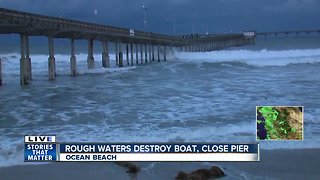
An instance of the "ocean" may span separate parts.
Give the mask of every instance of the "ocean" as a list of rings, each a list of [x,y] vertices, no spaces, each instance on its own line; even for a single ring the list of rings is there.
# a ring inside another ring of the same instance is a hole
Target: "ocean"
[[[56,53],[57,76],[55,81],[48,81],[48,57],[43,46],[31,46],[31,52],[33,79],[29,86],[20,87],[19,81],[19,41],[12,49],[4,48],[0,53],[2,59],[3,85],[0,90],[0,167],[28,164],[23,162],[23,135],[56,135],[58,141],[73,142],[168,142],[173,141],[196,142],[256,142],[256,106],[267,105],[287,105],[304,106],[304,141],[260,141],[261,148],[267,150],[320,148],[320,109],[319,105],[320,93],[320,35],[300,35],[296,37],[277,37],[257,38],[255,45],[229,48],[224,50],[208,52],[184,52],[172,51],[168,56],[168,61],[160,63],[156,62],[147,64],[117,68],[114,61],[113,45],[110,44],[111,52],[110,56],[112,67],[107,69],[101,68],[101,54],[95,49],[95,56],[96,69],[87,70],[85,48],[77,51],[77,64],[80,75],[76,77],[70,77],[69,45],[61,44]]]

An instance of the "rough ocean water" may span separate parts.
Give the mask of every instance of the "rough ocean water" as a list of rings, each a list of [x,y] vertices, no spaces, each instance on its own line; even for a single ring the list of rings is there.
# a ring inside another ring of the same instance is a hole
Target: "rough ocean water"
[[[40,53],[31,53],[33,74],[33,80],[31,84],[20,88],[19,79],[19,51],[13,52],[0,52],[3,68],[3,77],[4,85],[0,89],[0,166],[8,166],[23,164],[23,136],[39,134],[43,135],[52,134],[56,135],[59,141],[72,142],[98,141],[103,142],[166,142],[170,141],[201,142],[256,142],[256,117],[255,107],[261,105],[301,105],[305,107],[304,122],[304,141],[283,141],[261,142],[261,149],[300,148],[320,148],[320,126],[319,122],[320,112],[319,104],[320,94],[320,40],[319,35],[312,37],[274,38],[258,39],[255,45],[203,53],[175,52],[171,54],[167,62],[121,68],[116,68],[114,62],[114,54],[110,55],[113,68],[107,69],[101,68],[101,54],[95,53],[96,70],[86,70],[86,52],[77,53],[78,67],[80,73],[79,77],[70,77],[69,60],[69,55],[68,51],[56,54],[57,72],[57,77],[55,81],[48,81],[47,64],[47,55]]]

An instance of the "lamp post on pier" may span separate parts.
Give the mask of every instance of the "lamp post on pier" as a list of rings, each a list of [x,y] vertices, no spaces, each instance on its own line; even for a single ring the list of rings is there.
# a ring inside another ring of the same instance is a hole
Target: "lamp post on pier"
[[[146,33],[147,30],[147,10],[148,8],[146,4],[143,4],[142,7],[144,10],[144,29]]]

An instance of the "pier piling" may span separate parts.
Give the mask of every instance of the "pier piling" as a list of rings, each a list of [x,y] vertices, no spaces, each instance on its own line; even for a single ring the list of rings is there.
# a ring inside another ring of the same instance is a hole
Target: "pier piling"
[[[157,48],[157,54],[158,62],[160,62],[160,45],[158,43]]]
[[[74,39],[71,39],[71,51],[70,64],[71,72],[71,76],[77,76],[77,72],[76,59],[75,52]]]
[[[119,55],[119,67],[123,67],[123,54],[121,49],[120,48]]]
[[[152,61],[155,61],[154,49],[154,45],[152,45]]]
[[[153,62],[152,61],[152,47],[151,46],[153,45],[149,45],[148,47],[149,51],[149,63]]]
[[[136,64],[140,63],[139,62],[139,58],[138,60],[139,56],[138,47],[140,45],[136,44],[135,44],[136,58]]]
[[[143,46],[144,45],[140,44],[140,52],[141,60],[141,64],[143,64]]]
[[[113,43],[115,44],[115,56],[116,64],[118,67],[119,63],[119,49],[118,51],[119,46],[117,42]]]
[[[49,54],[48,63],[48,68],[49,80],[54,80],[56,76],[55,60],[54,53],[54,46],[53,37],[51,36],[49,36],[48,39]]]
[[[30,55],[29,40],[29,36],[26,35],[25,38],[26,55],[26,67],[27,79],[28,81],[32,80],[32,67]]]
[[[93,39],[89,39],[88,42],[88,50],[87,65],[88,69],[93,69],[95,66],[93,54]]]
[[[164,46],[164,61],[168,60],[166,58],[166,46]]]
[[[129,45],[127,42],[126,47],[126,56],[127,66],[129,66],[130,65],[129,60]]]
[[[133,66],[133,59],[134,61],[133,52],[133,45],[134,44],[130,43],[130,47],[131,59],[131,66]]]
[[[21,51],[20,66],[20,83],[21,85],[25,85],[29,84],[27,72],[27,68],[25,67],[27,67],[26,56],[26,49],[27,51],[26,44],[26,36],[25,34],[21,34],[20,37],[20,47]]]
[[[102,42],[102,46],[103,50],[102,55],[102,67],[106,68],[110,68],[110,61],[109,57],[108,44],[107,42]]]
[[[147,44],[145,44],[145,63],[148,63],[148,60],[147,57],[148,59],[147,55],[148,51],[147,50]]]

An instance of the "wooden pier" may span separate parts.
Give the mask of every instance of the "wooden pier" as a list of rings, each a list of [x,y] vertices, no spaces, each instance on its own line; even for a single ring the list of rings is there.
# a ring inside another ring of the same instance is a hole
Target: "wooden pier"
[[[70,39],[71,48],[70,57],[70,66],[71,76],[77,76],[77,60],[75,54],[75,40],[84,39],[88,41],[87,62],[88,69],[95,68],[95,60],[93,56],[93,41],[99,41],[102,43],[101,58],[103,68],[110,68],[109,47],[111,41],[115,46],[115,58],[117,66],[120,67],[156,62],[166,61],[168,50],[174,48],[180,51],[191,52],[201,52],[221,49],[233,46],[237,46],[254,43],[255,36],[249,37],[245,36],[244,33],[234,34],[212,35],[198,35],[172,36],[123,28],[109,26],[56,17],[45,16],[41,15],[0,8],[0,34],[20,34],[20,45],[21,49],[20,68],[20,85],[28,85],[32,79],[32,62],[30,57],[29,36],[44,36],[48,38],[48,79],[53,81],[56,77],[56,69],[54,47],[54,38],[65,38]],[[0,62],[0,85],[2,84],[1,67],[1,59]],[[126,62],[124,62],[124,55],[126,58]]]

